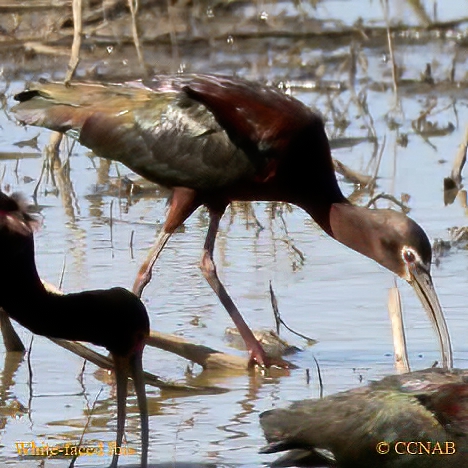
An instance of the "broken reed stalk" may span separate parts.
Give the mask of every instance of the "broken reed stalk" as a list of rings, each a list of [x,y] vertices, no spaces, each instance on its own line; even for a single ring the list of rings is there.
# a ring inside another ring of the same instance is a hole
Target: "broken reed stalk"
[[[468,125],[466,125],[462,141],[459,146],[452,167],[451,173],[449,177],[444,178],[444,204],[449,205],[453,203],[459,192],[462,187],[462,176],[461,174],[466,161],[466,155],[468,148]]]
[[[398,100],[398,95],[397,72],[397,66],[395,60],[395,56],[390,25],[389,18],[389,12],[388,10],[389,4],[388,0],[381,0],[384,12],[384,16],[386,25],[387,39],[389,51],[391,65],[392,75],[393,89],[395,100],[395,107],[397,106]]]
[[[138,31],[137,19],[136,18],[139,6],[139,0],[128,0],[129,9],[131,14],[132,32],[133,40],[136,50],[139,63],[143,74],[146,75],[146,66],[145,66],[143,54]]]
[[[466,155],[468,148],[468,124],[465,128],[465,130],[462,141],[459,146],[452,168],[450,177],[456,185],[458,187],[460,187],[462,178],[461,173],[465,164],[466,160]]]
[[[367,187],[373,180],[373,177],[355,171],[347,166],[337,159],[333,158],[334,169],[337,173],[341,175],[354,184],[359,186],[363,188]]]
[[[70,59],[67,71],[64,82],[67,86],[72,79],[74,75],[80,59],[81,40],[82,34],[82,0],[73,0],[72,6],[73,14],[73,21],[74,31],[73,40]]]
[[[74,76],[76,69],[80,60],[80,56],[82,33],[82,0],[73,0],[72,4],[73,24],[73,39],[69,61],[64,81],[64,85],[68,85]],[[51,135],[48,150],[46,153],[53,154],[58,154],[60,144],[62,140],[62,134],[58,132],[53,132]],[[40,182],[39,180],[37,188]]]
[[[386,144],[386,135],[384,135],[381,146],[380,147],[380,151],[378,152],[378,156],[376,162],[373,176],[371,182],[368,184],[371,190],[375,188],[378,175]],[[377,141],[376,152],[378,149],[378,143]]]
[[[389,292],[388,307],[392,330],[394,349],[394,357],[396,370],[400,373],[406,373],[410,371],[404,327],[402,313],[401,298],[396,282]]]

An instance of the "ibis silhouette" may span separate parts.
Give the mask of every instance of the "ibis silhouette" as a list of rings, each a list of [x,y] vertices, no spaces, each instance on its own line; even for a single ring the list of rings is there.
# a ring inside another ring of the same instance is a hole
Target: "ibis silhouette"
[[[34,333],[49,337],[88,342],[107,348],[114,362],[117,390],[117,426],[116,447],[121,448],[125,424],[128,376],[132,376],[136,391],[141,421],[142,446],[141,463],[142,468],[147,467],[148,441],[148,415],[142,363],[142,355],[149,332],[149,320],[145,305],[131,292],[122,288],[115,288],[104,290],[93,290],[61,295],[52,293],[45,289],[36,270],[33,232],[36,221],[26,212],[24,203],[18,195],[9,196],[0,191],[0,256],[2,260],[2,267],[0,271],[0,305],[10,317]],[[119,450],[114,450],[111,468],[117,467]]]
[[[99,156],[120,162],[147,179],[172,189],[165,223],[137,276],[133,290],[139,297],[150,280],[153,266],[171,235],[200,205],[208,207],[210,221],[200,266],[205,277],[232,318],[245,342],[252,361],[265,366],[275,362],[268,359],[218,277],[213,259],[216,235],[220,220],[227,206],[233,201],[281,201],[294,204],[305,210],[327,234],[348,247],[374,260],[410,283],[416,291],[436,330],[441,348],[443,365],[452,368],[452,353],[449,333],[430,275],[432,251],[429,240],[420,226],[404,214],[391,210],[374,210],[352,205],[341,192],[334,173],[329,144],[321,117],[297,100],[271,87],[235,78],[207,75],[179,75],[175,76],[157,76],[149,81],[121,84],[93,84],[79,83],[68,85],[41,82],[14,97],[20,103],[12,109],[19,121],[73,135]]]

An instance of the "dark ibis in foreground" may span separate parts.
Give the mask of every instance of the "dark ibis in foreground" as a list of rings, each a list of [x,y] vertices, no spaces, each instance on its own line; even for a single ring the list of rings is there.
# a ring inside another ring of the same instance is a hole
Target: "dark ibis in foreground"
[[[352,205],[343,195],[336,180],[329,144],[321,117],[297,100],[273,88],[235,78],[206,75],[158,76],[149,81],[123,84],[73,84],[68,86],[44,82],[14,96],[21,103],[12,109],[22,123],[70,133],[99,156],[120,162],[147,179],[173,189],[164,226],[137,276],[133,290],[139,296],[150,279],[153,266],[171,235],[199,206],[204,205],[209,209],[210,221],[201,261],[202,272],[237,326],[250,352],[251,359],[261,365],[271,364],[217,276],[213,255],[216,235],[221,217],[231,201],[285,201],[301,207],[333,238],[379,263],[410,283],[414,287],[436,330],[441,347],[444,367],[452,367],[452,354],[449,334],[430,274],[432,252],[429,240],[420,226],[404,214],[390,210],[373,210]]]
[[[141,464],[143,468],[147,467],[148,439],[148,415],[142,363],[142,355],[146,340],[149,334],[149,320],[145,305],[132,293],[122,288],[115,288],[104,290],[91,290],[71,294],[59,295],[47,291],[42,284],[35,265],[33,230],[36,223],[26,212],[22,202],[18,196],[10,197],[0,191],[0,257],[3,265],[0,271],[0,305],[9,316],[34,333],[49,337],[88,342],[107,348],[113,358],[117,385],[117,428],[116,447],[121,447],[125,424],[128,377],[132,376],[136,392],[141,420],[142,447]],[[111,468],[117,467],[119,451],[116,450],[112,460]]]
[[[302,467],[366,468],[460,468],[468,466],[468,371],[455,370],[451,371],[433,368],[396,376],[390,376],[369,385],[318,399],[312,399],[294,402],[289,408],[268,410],[260,415],[260,422],[269,445],[262,449],[262,453],[287,452],[270,466],[279,467],[293,466]]]

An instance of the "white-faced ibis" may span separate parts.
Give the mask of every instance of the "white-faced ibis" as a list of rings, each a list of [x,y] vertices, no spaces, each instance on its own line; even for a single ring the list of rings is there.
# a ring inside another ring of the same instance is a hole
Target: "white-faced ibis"
[[[147,464],[148,442],[148,415],[142,363],[142,355],[146,339],[149,334],[149,320],[145,305],[132,293],[122,288],[115,288],[104,290],[90,290],[77,293],[60,295],[46,291],[40,279],[35,265],[33,230],[35,222],[26,212],[18,196],[10,197],[0,191],[0,256],[2,260],[2,267],[0,271],[0,305],[9,316],[34,333],[49,337],[88,342],[107,348],[114,361],[117,389],[117,429],[116,446],[121,447],[125,423],[128,376],[133,378],[137,396],[141,420],[142,443],[141,466],[145,468]],[[119,451],[116,450],[112,460],[111,468],[117,467]]]
[[[268,410],[260,415],[260,422],[269,445],[262,449],[262,453],[288,452],[270,465],[277,467],[295,466],[347,468],[459,468],[468,466],[468,371],[450,371],[433,368],[401,375],[388,377],[363,387],[318,399],[312,399],[294,402],[289,408]]]
[[[372,210],[352,205],[343,195],[336,180],[327,137],[321,117],[300,102],[270,87],[240,79],[206,75],[159,76],[148,82],[119,85],[79,84],[68,85],[41,83],[15,96],[20,103],[13,110],[21,122],[72,134],[99,156],[121,162],[143,177],[173,189],[164,226],[138,274],[133,290],[138,296],[150,280],[153,265],[173,232],[202,204],[209,209],[210,221],[201,262],[202,272],[237,326],[254,361],[266,365],[270,363],[217,276],[213,255],[216,235],[221,217],[229,203],[236,200],[285,201],[301,207],[333,238],[379,263],[410,283],[414,288],[427,311],[437,332],[442,352],[444,366],[452,367],[452,354],[449,333],[430,275],[432,253],[428,238],[420,226],[403,214],[390,210]]]

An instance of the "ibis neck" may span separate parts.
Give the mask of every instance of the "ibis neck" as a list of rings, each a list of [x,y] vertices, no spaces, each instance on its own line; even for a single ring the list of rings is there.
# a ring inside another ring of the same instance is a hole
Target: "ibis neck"
[[[392,234],[392,222],[389,221],[389,215],[394,213],[390,210],[385,210],[371,209],[349,204],[332,204],[330,211],[330,224],[332,231],[332,236],[337,240],[350,248],[375,261],[389,270],[401,277],[404,274],[397,250],[397,239]]]
[[[349,203],[345,204],[337,204],[335,203],[330,206],[329,215],[329,222],[331,230],[331,236],[341,243],[354,250],[370,258],[375,258],[372,235],[373,231],[372,220],[369,216],[370,210],[366,208],[355,206]]]
[[[308,212],[324,231],[339,242],[384,266],[390,270],[396,272],[399,268],[397,264],[393,264],[393,259],[388,257],[381,245],[382,231],[385,227],[380,222],[379,214],[378,210],[371,210],[367,208],[352,205],[344,196],[342,201],[328,204],[316,205],[312,207],[302,207]]]
[[[295,158],[292,163],[286,165],[282,168],[283,174],[280,183],[284,185],[283,190],[287,194],[287,200],[304,209],[320,226],[330,236],[335,237],[331,224],[331,214],[332,206],[352,206],[341,191],[337,181],[329,146],[323,127],[312,129],[304,136],[305,142],[301,148],[295,148]],[[313,148],[313,155],[309,154],[309,148]]]
[[[33,247],[20,252],[15,256],[14,261],[9,262],[8,269],[0,275],[0,306],[4,308],[8,315],[21,323],[23,317],[28,317],[35,315],[40,315],[40,311],[43,307],[48,294],[41,281],[37,271],[34,259],[34,251]]]
[[[340,193],[332,201],[328,200],[322,200],[322,201],[315,199],[310,203],[304,202],[293,202],[296,204],[307,212],[320,227],[330,236],[343,243],[344,243],[334,232],[332,227],[333,207],[336,206],[354,206]]]

